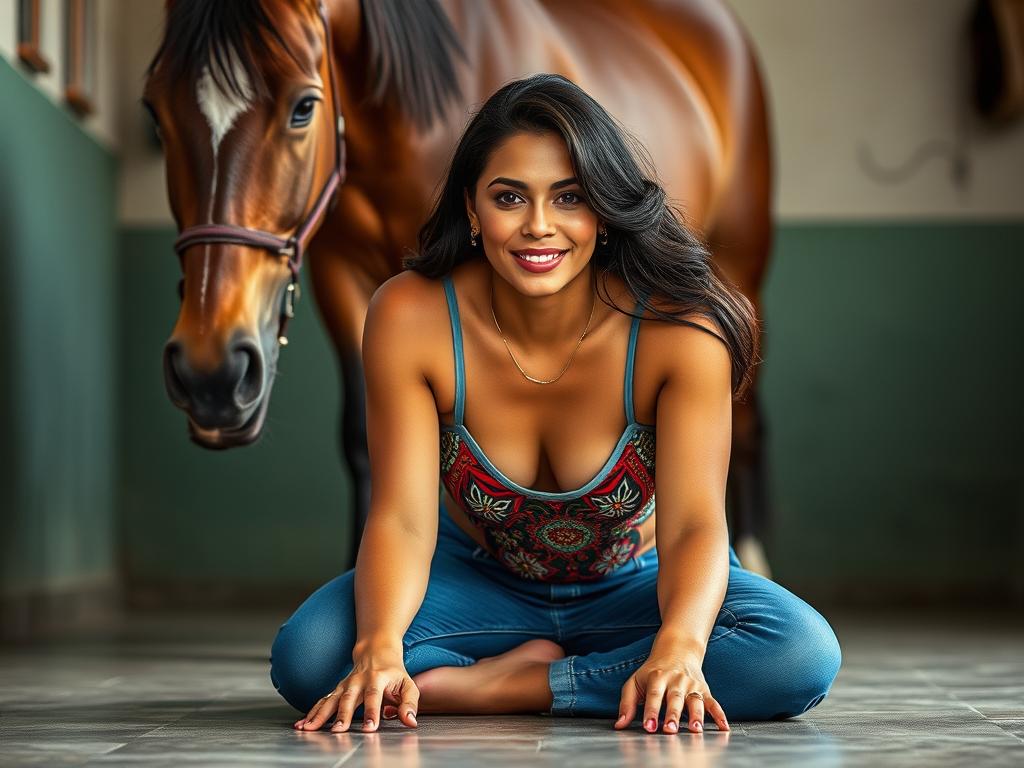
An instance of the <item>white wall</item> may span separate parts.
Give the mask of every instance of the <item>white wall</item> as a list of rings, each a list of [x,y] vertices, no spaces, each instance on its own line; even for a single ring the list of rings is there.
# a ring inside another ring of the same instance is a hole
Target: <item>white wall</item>
[[[971,172],[971,184],[961,193],[950,179],[950,161],[932,158],[902,183],[885,184],[868,175],[857,160],[860,146],[869,146],[878,162],[888,167],[901,167],[924,143],[934,140],[952,144],[958,135],[958,122],[968,118],[969,61],[962,44],[972,0],[729,0],[756,41],[768,82],[775,129],[779,175],[777,209],[784,218],[1021,217],[1024,213],[1024,120],[1004,133],[987,130],[976,119],[966,119],[967,155]]]
[[[121,7],[135,0],[92,0],[95,4],[96,41],[96,92],[93,96],[93,113],[81,120],[68,111],[69,117],[79,121],[86,131],[107,148],[116,151],[118,146],[118,125],[115,88],[119,84],[117,75],[119,27],[118,12]],[[50,64],[50,72],[38,75],[24,67],[17,58],[18,0],[0,0],[0,54],[41,91],[57,104],[63,105],[65,28],[65,0],[41,0],[41,52]]]
[[[147,140],[150,119],[139,102],[144,82],[144,73],[160,42],[163,30],[163,0],[121,0],[126,3],[122,13],[121,62],[118,108],[122,138],[121,145],[123,161],[120,182],[119,216],[124,224],[138,226],[166,226],[174,224],[167,203],[163,157]]]
[[[1024,122],[999,133],[987,130],[971,117],[966,95],[967,73],[961,41],[972,0],[728,0],[755,40],[767,79],[777,152],[777,213],[781,219],[892,219],[950,217],[968,220],[1024,216]],[[119,75],[124,162],[122,174],[120,215],[127,224],[169,224],[161,158],[142,144],[139,96],[142,72],[159,40],[162,22],[162,0],[98,0],[103,4],[117,2],[122,16]],[[881,166],[898,168],[928,141],[953,142],[959,131],[968,135],[966,150],[971,172],[970,185],[961,191],[951,181],[949,159],[932,158],[901,183],[887,184],[869,175],[857,158],[861,147],[867,147]]]

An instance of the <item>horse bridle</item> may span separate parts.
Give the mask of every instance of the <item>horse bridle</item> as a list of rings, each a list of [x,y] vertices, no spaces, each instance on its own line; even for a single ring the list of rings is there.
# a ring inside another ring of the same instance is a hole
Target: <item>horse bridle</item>
[[[318,11],[324,30],[331,94],[335,115],[335,164],[308,216],[295,227],[290,237],[284,237],[262,230],[224,223],[208,223],[185,228],[175,240],[174,248],[180,258],[186,249],[194,245],[212,243],[232,243],[266,250],[274,255],[287,256],[292,276],[283,298],[278,331],[278,341],[283,346],[289,343],[285,334],[288,320],[294,317],[295,306],[301,294],[299,287],[299,274],[310,234],[319,224],[337,189],[345,178],[345,164],[344,119],[339,106],[329,21],[323,0],[318,3]]]

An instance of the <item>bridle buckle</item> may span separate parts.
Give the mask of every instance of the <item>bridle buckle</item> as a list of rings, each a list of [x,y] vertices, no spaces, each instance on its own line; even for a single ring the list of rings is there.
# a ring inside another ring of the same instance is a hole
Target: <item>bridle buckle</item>
[[[295,317],[295,307],[301,296],[301,291],[299,281],[294,279],[286,286],[284,311],[286,318],[291,319]]]

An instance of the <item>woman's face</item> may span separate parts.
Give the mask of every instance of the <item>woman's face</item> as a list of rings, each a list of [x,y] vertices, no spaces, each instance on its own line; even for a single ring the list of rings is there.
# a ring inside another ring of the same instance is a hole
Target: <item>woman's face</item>
[[[466,203],[470,224],[480,230],[477,239],[493,269],[507,282],[523,294],[539,297],[557,292],[586,269],[592,257],[597,239],[598,217],[590,207],[575,176],[567,147],[559,134],[549,131],[541,133],[523,132],[513,134],[495,149],[477,182],[473,200],[466,192]]]

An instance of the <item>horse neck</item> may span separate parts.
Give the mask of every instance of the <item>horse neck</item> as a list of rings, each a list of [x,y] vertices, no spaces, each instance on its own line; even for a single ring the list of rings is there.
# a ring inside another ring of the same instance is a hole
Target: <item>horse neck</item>
[[[412,131],[409,122],[400,109],[388,102],[379,105],[372,103],[367,74],[369,63],[368,45],[362,32],[361,5],[365,0],[324,0],[331,32],[335,71],[341,112],[345,117],[348,156],[369,160],[398,142]]]
[[[360,33],[361,25],[361,0],[323,0],[326,9],[332,37],[333,52],[338,73],[345,79],[345,67],[361,63],[360,59],[365,60],[365,56],[360,50],[362,42]]]

